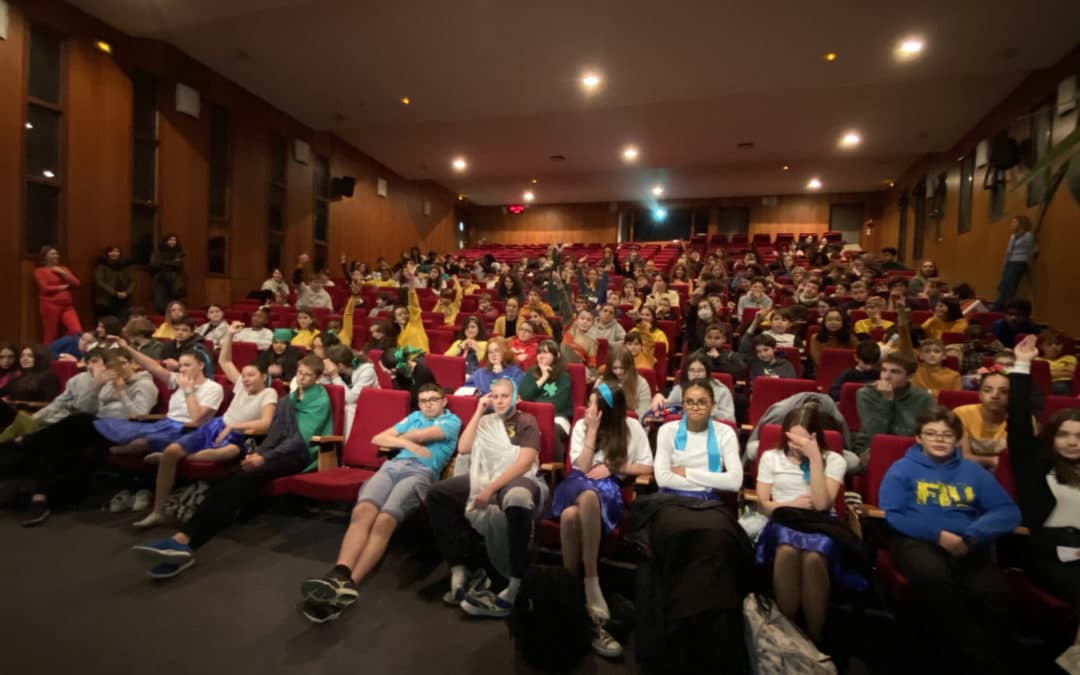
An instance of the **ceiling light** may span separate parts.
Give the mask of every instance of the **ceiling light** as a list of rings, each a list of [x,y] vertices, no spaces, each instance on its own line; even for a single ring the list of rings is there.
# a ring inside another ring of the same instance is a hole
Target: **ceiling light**
[[[456,171],[460,172],[464,171],[467,167],[467,163],[464,158],[458,157],[453,160],[452,166]]]
[[[594,91],[601,83],[601,79],[599,75],[591,72],[586,72],[581,79],[581,84],[586,91]]]
[[[827,52],[824,56],[824,60],[828,62],[834,62],[837,58],[837,54],[834,52]]]
[[[785,163],[782,167],[782,170],[786,172],[789,171],[790,171],[790,165],[786,164]]]
[[[523,195],[524,202],[532,202],[535,197],[534,193],[531,191],[525,191]]]
[[[810,190],[817,190],[822,187],[822,183],[817,177],[813,178],[807,183],[806,188]]]
[[[628,146],[623,149],[622,154],[623,160],[627,162],[632,162],[636,161],[639,155],[639,151],[637,147],[633,146]]]
[[[858,146],[862,140],[861,135],[855,131],[847,131],[842,136],[839,143],[841,147],[848,148],[853,148]]]
[[[32,123],[28,121],[24,123],[24,127],[29,130],[32,130],[34,127]]]
[[[401,98],[400,101],[402,104],[407,106],[411,103],[410,98],[406,96]]]
[[[112,46],[107,42],[99,40],[94,43],[95,48],[102,52],[106,54],[112,54]]]
[[[530,180],[531,184],[537,184],[538,182],[539,181],[535,178],[534,178]]]
[[[887,181],[888,187],[890,187],[891,188],[895,186],[895,182],[893,180],[889,180]]]
[[[457,201],[462,201],[465,199],[465,195],[463,194],[458,194],[457,199],[459,200]]]
[[[901,60],[910,60],[915,58],[924,50],[924,43],[922,39],[917,37],[908,37],[899,42],[895,50],[896,57]]]
[[[653,210],[653,217],[655,221],[662,221],[666,218],[667,214],[667,210],[662,207],[658,207]]]
[[[51,170],[47,169],[42,172],[43,176],[50,179],[55,177],[55,173]]]
[[[653,195],[657,197],[661,196],[664,192],[664,187],[661,185],[655,185],[651,191]]]

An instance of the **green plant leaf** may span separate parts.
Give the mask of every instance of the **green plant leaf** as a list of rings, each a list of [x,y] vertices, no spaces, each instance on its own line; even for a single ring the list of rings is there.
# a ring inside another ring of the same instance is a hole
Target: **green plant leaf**
[[[1037,164],[1033,167],[1011,187],[1009,191],[1014,191],[1025,186],[1036,176],[1043,172],[1049,173],[1049,169],[1057,163],[1067,159],[1080,152],[1080,123],[1074,130],[1059,142],[1051,146]]]

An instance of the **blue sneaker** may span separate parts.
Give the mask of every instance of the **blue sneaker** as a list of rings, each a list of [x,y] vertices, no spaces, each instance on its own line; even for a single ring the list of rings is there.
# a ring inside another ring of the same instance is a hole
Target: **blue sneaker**
[[[493,618],[504,618],[510,616],[512,604],[490,590],[477,590],[467,595],[460,605],[461,609],[471,616]]]
[[[148,571],[148,575],[151,579],[158,580],[164,580],[171,579],[178,576],[195,563],[195,559],[192,557],[180,563],[163,562],[155,566]]]
[[[132,550],[142,554],[154,560],[175,563],[182,563],[189,560],[193,560],[194,556],[191,547],[177,542],[171,538],[167,538],[151,543],[132,546]]]

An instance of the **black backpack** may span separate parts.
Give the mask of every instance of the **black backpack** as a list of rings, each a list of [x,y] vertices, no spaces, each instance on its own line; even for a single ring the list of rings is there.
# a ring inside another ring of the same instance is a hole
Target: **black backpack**
[[[567,670],[576,665],[591,649],[591,643],[594,636],[593,625],[586,611],[583,582],[562,567],[532,566],[523,579],[508,623],[511,636],[517,650],[528,665],[544,672]]]

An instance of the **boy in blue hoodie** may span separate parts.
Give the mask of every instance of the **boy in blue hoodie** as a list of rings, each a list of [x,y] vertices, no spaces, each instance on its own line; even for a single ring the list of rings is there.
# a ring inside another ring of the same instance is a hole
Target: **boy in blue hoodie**
[[[934,406],[918,418],[916,444],[885,473],[878,498],[893,536],[889,544],[892,563],[911,582],[916,628],[925,631],[927,639],[920,643],[937,645],[925,662],[933,672],[970,672],[982,675],[1007,672],[1010,601],[1008,588],[993,564],[990,544],[1020,524],[1020,510],[989,471],[962,457],[957,444],[964,431],[958,417],[945,407]],[[942,650],[938,638],[950,634],[950,648]]]

